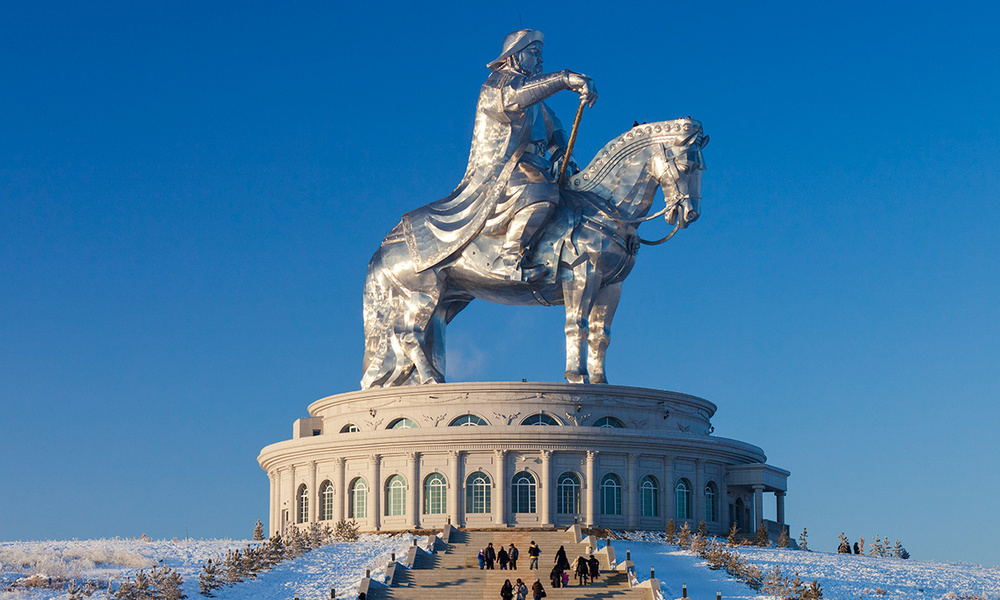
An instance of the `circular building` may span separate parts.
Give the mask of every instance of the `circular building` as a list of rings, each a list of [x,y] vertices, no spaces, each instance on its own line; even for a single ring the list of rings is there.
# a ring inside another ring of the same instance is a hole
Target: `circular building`
[[[663,529],[669,519],[695,527],[703,520],[711,533],[724,534],[733,522],[748,534],[764,522],[772,536],[777,537],[784,522],[784,498],[789,472],[767,464],[764,452],[758,446],[712,435],[713,402],[682,393],[621,386],[556,383],[496,383],[454,383],[372,389],[329,396],[309,405],[309,417],[295,420],[292,439],[264,447],[257,460],[270,478],[270,532],[278,532],[290,525],[355,519],[363,531],[392,531],[453,525],[472,528],[540,528],[581,524],[612,529]],[[764,492],[775,494],[777,522],[763,520]]]

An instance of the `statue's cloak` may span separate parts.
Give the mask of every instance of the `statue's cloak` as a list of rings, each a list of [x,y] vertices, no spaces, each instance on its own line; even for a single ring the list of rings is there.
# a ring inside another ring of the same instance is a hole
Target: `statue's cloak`
[[[473,137],[467,169],[463,179],[453,192],[444,198],[404,214],[401,224],[410,255],[418,272],[431,268],[461,249],[482,231],[487,222],[507,215],[496,215],[497,205],[513,172],[532,137],[531,132],[536,110],[505,110],[504,90],[516,79],[525,77],[515,73],[494,71],[482,87],[477,105]]]

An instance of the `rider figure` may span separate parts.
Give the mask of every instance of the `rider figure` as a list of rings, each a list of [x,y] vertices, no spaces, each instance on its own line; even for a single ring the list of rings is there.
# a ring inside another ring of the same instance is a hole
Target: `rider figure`
[[[547,74],[542,74],[542,33],[532,30],[519,30],[505,36],[500,56],[487,65],[492,71],[481,90],[476,112],[476,121],[468,168],[462,182],[450,196],[404,215],[402,226],[411,255],[418,271],[430,268],[462,248],[477,235],[505,235],[499,261],[492,267],[495,273],[509,279],[533,280],[547,275],[547,268],[525,260],[526,251],[559,200],[556,172],[566,152],[568,137],[559,120],[543,100],[560,91],[573,90],[592,106],[597,98],[596,86],[589,77],[568,70]],[[572,174],[578,171],[571,158],[567,170]]]
[[[501,252],[502,274],[512,280],[520,266],[523,279],[529,280],[545,276],[548,270],[544,266],[528,262],[524,256],[534,237],[548,218],[559,198],[558,184],[555,180],[558,166],[566,152],[568,137],[554,113],[543,100],[559,91],[570,88],[586,96],[591,105],[598,95],[593,82],[585,76],[567,71],[542,75],[542,33],[529,30],[520,30],[507,35],[504,41],[501,55],[487,66],[495,73],[489,78],[507,79],[501,93],[508,118],[523,113],[529,133],[525,149],[509,179],[503,197],[494,213],[511,214]],[[572,175],[579,170],[571,156],[566,170]],[[551,153],[551,160],[545,157]]]

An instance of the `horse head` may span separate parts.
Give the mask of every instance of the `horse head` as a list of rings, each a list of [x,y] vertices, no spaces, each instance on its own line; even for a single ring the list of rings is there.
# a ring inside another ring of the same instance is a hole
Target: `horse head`
[[[682,119],[665,125],[665,127],[674,127],[688,135],[675,138],[672,144],[661,142],[660,146],[661,152],[654,154],[651,167],[652,173],[663,191],[668,209],[665,216],[668,223],[684,229],[700,217],[701,175],[705,167],[702,149],[707,145],[709,137],[704,135],[700,123],[689,119]]]

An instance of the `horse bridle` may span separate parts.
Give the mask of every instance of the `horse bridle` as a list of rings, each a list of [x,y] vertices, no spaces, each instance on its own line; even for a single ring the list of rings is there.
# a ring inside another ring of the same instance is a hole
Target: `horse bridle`
[[[611,214],[598,205],[593,203],[595,209],[617,223],[629,225],[637,225],[657,218],[664,215],[685,199],[682,195],[675,193],[670,201],[668,201],[663,209],[652,215],[636,219],[622,219]],[[664,243],[673,237],[680,228],[683,217],[679,215],[672,231],[661,239],[652,241],[644,239],[636,232],[635,236],[640,244],[654,246]],[[676,183],[680,177],[680,172],[676,165],[676,160],[682,153],[677,153],[666,160],[666,167],[672,169],[672,178],[676,191]],[[698,134],[696,133],[684,140],[683,144],[676,144],[686,148],[690,146],[693,140]],[[671,154],[665,145],[660,143],[665,157]]]

